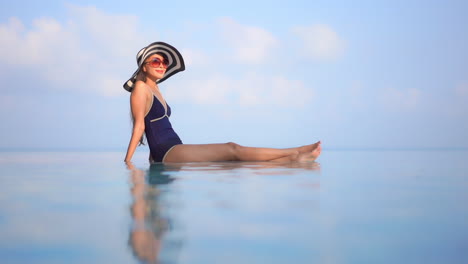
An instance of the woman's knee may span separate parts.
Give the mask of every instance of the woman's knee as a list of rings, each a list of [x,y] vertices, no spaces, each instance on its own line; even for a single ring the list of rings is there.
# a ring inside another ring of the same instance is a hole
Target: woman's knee
[[[232,157],[234,160],[238,160],[239,158],[239,153],[242,148],[242,146],[236,143],[232,142],[229,142],[224,144],[228,147],[230,154],[231,152]]]

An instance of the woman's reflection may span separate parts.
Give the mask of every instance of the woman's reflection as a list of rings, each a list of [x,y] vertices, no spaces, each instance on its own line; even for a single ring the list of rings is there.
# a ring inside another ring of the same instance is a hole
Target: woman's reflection
[[[129,243],[135,256],[143,263],[175,263],[182,241],[180,234],[180,227],[184,223],[178,221],[174,230],[175,215],[180,208],[176,206],[174,184],[170,184],[175,180],[171,175],[175,171],[183,173],[203,172],[204,175],[215,174],[215,177],[225,177],[229,175],[241,176],[245,174],[250,177],[273,175],[292,175],[306,171],[320,172],[320,164],[315,162],[301,163],[244,162],[211,162],[207,163],[193,163],[171,164],[153,163],[146,172],[140,169],[135,168],[132,163],[127,163],[131,176],[131,193],[133,200],[130,208],[133,221],[129,236]]]
[[[164,196],[168,195],[170,189],[169,185],[174,179],[169,176],[163,164],[152,164],[147,172],[136,168],[131,162],[126,164],[131,173],[131,193],[133,200],[130,208],[133,222],[130,230],[129,243],[135,256],[144,263],[175,263],[174,247],[179,243],[175,243],[166,239],[167,235],[171,231],[168,204],[164,202]],[[166,244],[164,255],[162,248],[166,242],[171,242],[172,248],[167,248]]]

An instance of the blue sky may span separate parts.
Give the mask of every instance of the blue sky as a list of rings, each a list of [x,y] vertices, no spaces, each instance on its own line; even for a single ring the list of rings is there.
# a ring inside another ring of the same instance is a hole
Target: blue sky
[[[185,143],[212,143],[232,141],[249,146],[288,147],[322,140],[325,148],[431,148],[468,147],[468,16],[468,3],[464,1],[235,1],[134,1],[118,5],[113,1],[46,1],[17,1],[0,4],[0,120],[1,124],[0,149],[56,149],[125,150],[130,136],[129,95],[121,86],[136,69],[135,55],[138,50],[153,41],[165,41],[179,48],[186,61],[186,71],[172,77],[160,86],[173,111],[172,124]]]

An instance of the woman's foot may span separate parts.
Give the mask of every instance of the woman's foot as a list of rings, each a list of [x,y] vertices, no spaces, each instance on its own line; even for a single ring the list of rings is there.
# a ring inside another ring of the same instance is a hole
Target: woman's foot
[[[321,143],[321,141],[319,141],[313,144],[302,146],[297,148],[297,149],[299,152],[299,154],[308,153],[309,153],[315,150]]]
[[[316,143],[305,147],[314,146],[314,148],[312,148],[310,152],[301,153],[297,156],[297,160],[295,161],[302,162],[306,162],[315,161],[321,153],[321,145],[320,141]]]

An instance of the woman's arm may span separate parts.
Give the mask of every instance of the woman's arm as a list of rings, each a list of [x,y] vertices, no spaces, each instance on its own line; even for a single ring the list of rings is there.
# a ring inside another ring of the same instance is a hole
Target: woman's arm
[[[132,158],[137,146],[138,146],[140,140],[143,135],[145,128],[144,118],[147,106],[146,107],[147,99],[146,101],[147,95],[147,90],[144,83],[137,82],[131,94],[131,108],[133,119],[134,118],[132,135],[128,146],[127,153],[125,158],[125,162],[129,162]]]

